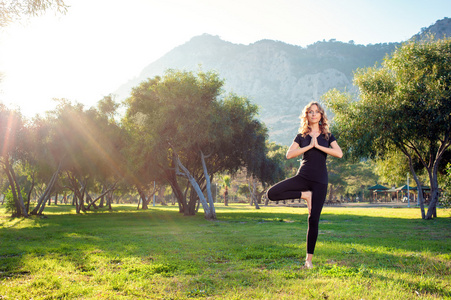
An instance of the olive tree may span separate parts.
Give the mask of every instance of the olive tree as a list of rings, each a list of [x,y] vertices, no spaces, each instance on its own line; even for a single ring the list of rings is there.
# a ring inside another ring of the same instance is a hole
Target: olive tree
[[[135,150],[128,156],[144,167],[143,171],[151,173],[149,177],[164,179],[171,186],[180,206],[180,211],[187,215],[194,215],[197,198],[201,203],[207,220],[215,220],[216,216],[210,185],[213,176],[226,172],[232,174],[244,167],[256,171],[258,163],[255,158],[265,152],[266,128],[256,119],[257,107],[244,98],[231,94],[223,96],[222,88],[223,82],[216,73],[200,71],[196,74],[177,70],[168,70],[163,77],[156,77],[145,81],[135,88],[126,102],[127,112],[123,122],[133,138],[130,147]],[[188,203],[187,198],[188,193],[190,198]]]
[[[18,216],[28,217],[28,213],[24,203],[21,186],[16,175],[15,169],[16,165],[24,161],[27,150],[26,144],[28,131],[24,120],[20,112],[8,109],[7,107],[0,103],[0,140],[2,141],[0,151],[0,166],[3,170],[8,180],[10,187],[14,204],[14,209],[12,212],[12,217],[20,217]]]
[[[357,70],[354,76],[354,83],[359,89],[358,99],[353,99],[352,95],[334,90],[323,96],[327,104],[335,115],[334,122],[349,156],[357,157],[374,157],[381,156],[394,147],[403,153],[408,158],[410,170],[418,186],[422,218],[429,219],[435,216],[439,193],[437,174],[444,154],[451,144],[451,39],[435,40],[431,39],[419,42],[412,41],[405,44],[385,59],[381,66]],[[428,173],[431,190],[431,201],[425,215],[420,181],[414,169],[414,163],[417,159]]]

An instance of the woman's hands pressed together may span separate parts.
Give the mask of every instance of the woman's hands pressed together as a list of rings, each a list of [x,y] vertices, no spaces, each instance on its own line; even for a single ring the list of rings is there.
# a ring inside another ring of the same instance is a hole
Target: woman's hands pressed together
[[[312,132],[308,135],[310,135],[312,139],[311,138],[311,143],[309,144],[313,147],[311,148],[318,148],[319,144],[318,145],[318,141],[317,139],[320,134],[319,132]]]
[[[318,148],[319,146],[317,139],[317,138],[320,134],[319,132],[315,132],[314,134],[313,132],[309,134],[312,138],[310,143],[309,145],[302,148],[300,148],[300,145],[294,141],[287,152],[286,157],[288,159],[294,158],[313,148]]]

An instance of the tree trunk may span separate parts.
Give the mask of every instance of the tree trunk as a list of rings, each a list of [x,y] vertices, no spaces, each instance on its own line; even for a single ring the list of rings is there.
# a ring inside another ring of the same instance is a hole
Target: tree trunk
[[[256,209],[260,209],[258,202],[257,196],[256,185],[256,181],[253,177],[249,177],[248,180],[248,187],[250,194],[250,198],[251,198],[250,203],[251,207],[254,204]]]
[[[257,193],[256,197],[257,195],[257,200],[260,205],[262,202],[263,195],[264,195],[266,191],[264,190],[262,191],[258,193]]]
[[[100,202],[98,206],[98,208],[103,208],[105,205],[105,196],[103,196],[100,200]]]
[[[42,215],[42,213],[46,205],[47,201],[50,201],[51,195],[49,192],[46,197],[48,198],[44,199],[44,200],[41,205],[37,211],[36,215]]]
[[[157,191],[157,187],[155,181],[154,182],[154,186],[152,190],[150,192],[149,190],[149,195],[147,197],[147,206],[149,206],[151,201],[153,201],[154,197],[155,196]]]
[[[17,180],[13,167],[8,164],[10,167],[10,171],[15,184],[16,190],[17,188],[18,203],[20,210],[21,215],[25,217],[28,217],[28,213],[25,207],[25,206],[21,191],[20,186]]]
[[[87,180],[85,180],[82,184],[82,189],[80,197],[78,197],[79,201],[79,206],[81,211],[86,212],[85,199],[84,201],[87,187]]]
[[[98,206],[99,208],[103,208],[104,207],[105,197],[106,196],[102,196],[100,200],[100,202]],[[102,195],[105,191],[105,184],[103,184],[102,189]]]
[[[161,185],[159,189],[158,196],[161,205],[167,205],[165,201],[165,191],[166,187],[163,185]]]
[[[90,210],[91,206],[93,206],[95,210],[96,208],[97,210],[97,207],[94,202],[92,198],[89,194],[88,191],[85,191],[86,197],[86,201],[87,207],[86,205],[86,210]]]
[[[265,197],[265,204],[263,205],[268,206],[270,200],[269,199],[266,195],[266,192],[268,191],[264,191],[263,194],[264,195],[265,195],[264,199]]]
[[[31,197],[35,184],[35,177],[33,173],[32,179],[32,183],[29,191],[27,195],[27,198],[26,211],[28,215],[30,205]]]
[[[165,177],[171,186],[174,196],[175,196],[179,206],[179,212],[185,214],[187,210],[186,195],[181,189],[179,183],[178,185],[176,174],[174,170],[169,170],[165,171]]]
[[[329,189],[328,187],[329,194],[328,201],[329,203],[333,203],[334,196],[335,192],[334,186],[331,184],[329,184]],[[298,200],[301,201],[301,199]]]
[[[148,205],[146,196],[144,190],[143,192],[143,188],[137,185],[136,187],[141,200],[141,206],[143,210],[147,210],[148,209]],[[139,208],[139,200],[138,202],[138,210]]]
[[[10,184],[11,190],[13,197],[15,208],[15,212],[12,213],[12,217],[19,217],[22,215],[18,197],[17,192],[16,185],[14,180],[10,172],[10,167],[9,162],[6,162],[5,165],[4,170],[8,178]]]
[[[62,161],[61,160],[57,169],[53,175],[52,176],[46,188],[38,200],[36,206],[31,213],[32,215],[36,215],[42,213],[43,209],[43,207],[41,210],[41,206],[45,206],[45,202],[49,196],[52,191],[60,171],[62,163]]]
[[[211,187],[210,177],[208,173],[206,164],[205,160],[205,156],[201,150],[201,159],[203,168],[204,176],[206,182],[207,198],[211,210],[211,214],[208,219],[215,220],[217,219],[216,214],[215,206],[214,205],[214,201],[212,196]]]
[[[176,173],[187,178],[191,185],[191,186],[195,191],[200,200],[204,210],[205,218],[208,220],[216,220],[216,216],[214,212],[210,206],[205,198],[199,185],[194,178],[190,173],[186,167],[182,164],[179,158],[175,154],[174,158],[176,159],[176,165],[177,169]],[[192,202],[192,199],[190,199],[190,202]]]
[[[78,198],[77,193],[74,192],[74,202],[76,210],[76,213],[79,214],[80,212],[80,202]]]
[[[74,193],[76,197],[77,201],[75,202],[76,206],[76,212],[78,215],[81,211],[86,212],[86,208],[84,204],[84,197],[87,185],[87,182],[82,182],[73,176],[68,172],[67,173],[67,174],[69,181],[71,185],[71,189]]]
[[[187,207],[187,210],[184,215],[189,216],[195,215],[198,211],[198,206],[200,203],[197,192],[195,190],[192,186],[191,187],[189,190],[189,199]]]
[[[106,190],[99,196],[96,199],[92,200],[92,198],[87,194],[91,200],[91,201],[87,207],[86,209],[89,210],[91,206],[94,206],[96,210],[97,209],[99,208],[95,205],[95,202],[102,198],[109,193],[113,191],[114,191],[116,184],[115,182],[112,186]]]
[[[410,170],[417,185],[418,199],[420,206],[421,215],[422,219],[425,219],[425,213],[424,204],[423,193],[421,183],[415,171],[413,166],[412,157],[406,152],[403,153],[406,154],[409,160],[409,164]],[[410,195],[407,196],[410,197]]]
[[[108,192],[107,201],[108,209],[111,210],[112,210],[113,194],[112,190],[109,194]]]
[[[224,199],[224,205],[227,206],[228,206],[228,188],[229,187],[225,186]]]
[[[199,210],[200,206],[200,201],[196,201],[196,206],[195,213],[197,214]]]
[[[435,154],[430,151],[428,157],[428,163],[421,157],[418,150],[416,149],[417,154],[426,169],[427,169],[429,177],[431,192],[431,198],[428,209],[425,219],[430,219],[437,216],[436,210],[437,202],[438,204],[439,191],[437,175],[440,162],[446,150],[450,147],[451,143],[450,138],[450,132],[448,131],[445,135],[445,137],[438,148]],[[430,149],[433,149],[435,145],[434,146],[431,141]]]
[[[438,201],[439,193],[437,174],[438,168],[439,159],[438,161],[437,159],[431,172],[429,172],[430,185],[431,191],[431,200],[429,203],[426,219],[432,219],[433,217],[437,218],[436,207]]]

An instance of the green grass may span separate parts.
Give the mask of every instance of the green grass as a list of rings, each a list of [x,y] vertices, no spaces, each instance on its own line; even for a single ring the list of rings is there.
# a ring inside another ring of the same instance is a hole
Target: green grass
[[[147,211],[138,211],[132,206],[115,207],[113,212],[102,211],[77,215],[71,206],[46,207],[46,218],[12,219],[6,216],[4,208],[0,207],[0,299],[249,299],[451,299],[451,210],[438,210],[440,218],[428,221],[420,220],[418,208],[354,208],[324,207],[314,261],[315,268],[311,270],[302,269],[302,264],[305,254],[305,241],[307,208],[263,207],[259,210],[245,205],[217,206],[218,222],[205,221],[202,213],[193,217],[185,217],[179,214],[176,207],[153,207]]]

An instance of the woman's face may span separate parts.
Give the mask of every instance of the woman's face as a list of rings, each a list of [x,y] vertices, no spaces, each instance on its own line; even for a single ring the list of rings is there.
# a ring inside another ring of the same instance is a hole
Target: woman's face
[[[307,114],[307,118],[310,125],[317,123],[321,120],[322,115],[317,105],[313,105],[308,109]]]

